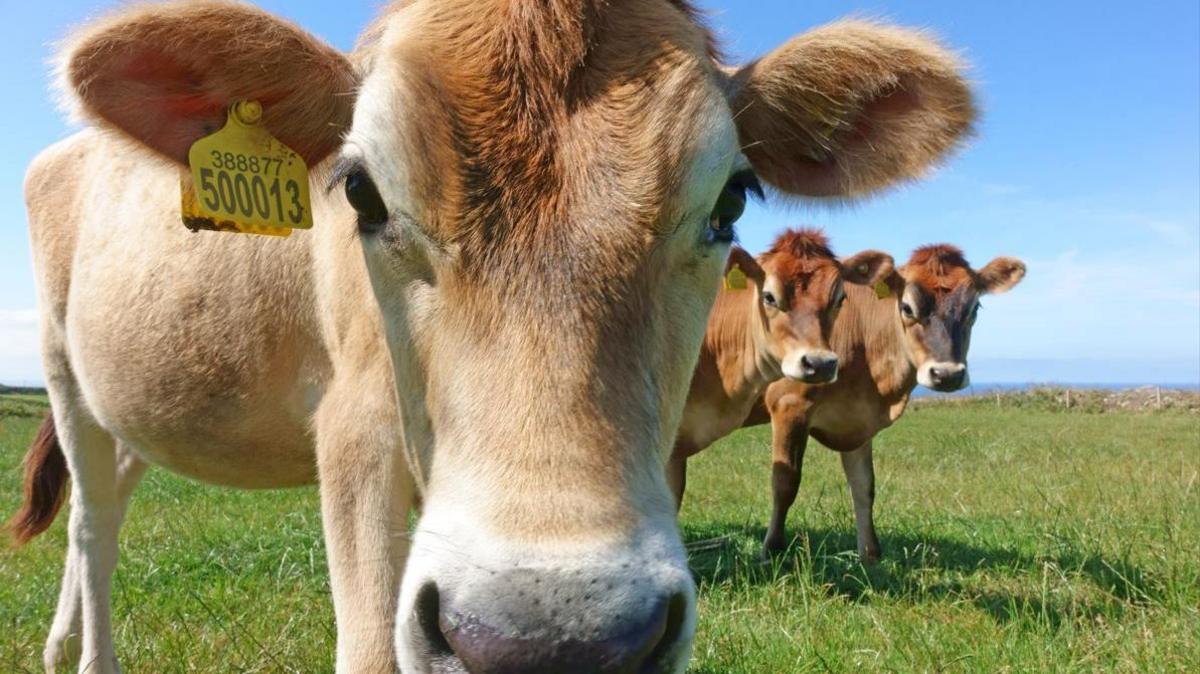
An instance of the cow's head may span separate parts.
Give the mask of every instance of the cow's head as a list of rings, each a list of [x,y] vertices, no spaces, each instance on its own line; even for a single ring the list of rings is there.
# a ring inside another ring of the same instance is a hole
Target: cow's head
[[[937,391],[952,392],[968,385],[967,355],[972,331],[980,306],[979,299],[983,294],[1005,292],[1020,282],[1025,273],[1025,266],[1019,259],[998,256],[979,271],[973,270],[965,259],[961,250],[951,245],[941,244],[918,248],[907,263],[890,280],[898,300],[897,306],[903,326],[911,362],[917,367],[917,383]]]
[[[804,34],[749,65],[729,71],[717,63],[712,39],[684,0],[417,0],[389,6],[348,57],[288,23],[243,4],[205,1],[131,7],[80,32],[65,51],[64,78],[85,116],[114,127],[178,164],[193,141],[220,126],[230,102],[252,98],[265,104],[264,125],[336,183],[315,225],[358,237],[384,321],[398,386],[406,451],[423,490],[424,512],[414,535],[398,613],[397,647],[404,671],[682,671],[692,642],[695,596],[661,467],[674,438],[705,323],[746,193],[760,179],[783,195],[848,200],[915,177],[959,145],[974,121],[973,103],[956,58],[920,33],[861,22],[841,22]]]
[[[891,255],[873,250],[864,251],[844,260],[838,260],[830,249],[825,234],[814,230],[791,230],[780,235],[768,251],[755,260],[738,247],[730,255],[729,267],[738,266],[753,282],[758,296],[759,347],[786,377],[809,384],[823,384],[835,381],[838,369],[838,356],[829,346],[831,330],[846,296],[842,284],[873,284],[894,272]]]

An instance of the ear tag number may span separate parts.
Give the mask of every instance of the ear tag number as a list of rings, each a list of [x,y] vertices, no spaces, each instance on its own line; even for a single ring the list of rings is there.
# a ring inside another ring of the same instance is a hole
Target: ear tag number
[[[891,291],[890,287],[885,280],[879,280],[874,286],[875,294],[878,299],[883,299],[888,297],[891,295]]]
[[[292,229],[309,229],[313,225],[306,163],[298,154],[274,137],[261,125],[262,107],[257,101],[239,101],[230,107],[226,123],[220,130],[196,141],[189,150],[190,174],[181,179],[181,211],[183,224],[193,231],[206,230],[288,236]]]
[[[726,290],[743,290],[747,288],[747,276],[742,271],[739,266],[735,265],[726,274],[724,280],[724,286]]]

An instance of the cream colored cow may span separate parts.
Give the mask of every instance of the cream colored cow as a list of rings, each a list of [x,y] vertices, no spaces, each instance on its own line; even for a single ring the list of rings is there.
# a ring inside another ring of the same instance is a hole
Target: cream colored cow
[[[45,150],[29,169],[26,187],[41,306],[45,367],[53,414],[29,457],[26,506],[13,522],[22,540],[49,525],[69,471],[73,484],[64,588],[44,656],[47,668],[76,657],[86,672],[116,671],[109,602],[118,530],[129,494],[148,463],[211,483],[262,489],[319,482],[336,617],[339,672],[683,671],[691,648],[696,602],[663,471],[745,190],[758,178],[782,194],[849,199],[910,179],[957,147],[972,125],[974,107],[955,58],[921,33],[847,21],[809,32],[739,70],[718,66],[712,39],[681,0],[417,0],[388,6],[351,55],[337,52],[292,25],[245,4],[205,1],[130,6],[77,30],[61,54],[63,92],[91,127]],[[220,127],[231,104],[247,99],[264,105],[263,126],[312,165],[314,230],[282,239],[187,231],[180,225],[179,184],[189,146]],[[406,536],[407,515],[417,501],[424,505],[415,532]]]

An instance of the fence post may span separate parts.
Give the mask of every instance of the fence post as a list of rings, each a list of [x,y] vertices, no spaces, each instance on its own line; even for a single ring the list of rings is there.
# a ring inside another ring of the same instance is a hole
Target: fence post
[[[1067,387],[1066,392],[1066,408],[1070,410],[1071,404],[1071,389]]]

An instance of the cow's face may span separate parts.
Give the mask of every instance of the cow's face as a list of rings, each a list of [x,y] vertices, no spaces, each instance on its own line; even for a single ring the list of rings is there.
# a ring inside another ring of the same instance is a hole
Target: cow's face
[[[732,72],[716,65],[709,36],[682,0],[617,3],[585,1],[416,0],[389,7],[348,59],[285,22],[246,6],[207,2],[133,7],[82,32],[67,50],[64,72],[84,114],[120,129],[168,158],[183,162],[190,142],[220,125],[226,106],[239,98],[263,101],[265,126],[333,180],[317,227],[340,228],[360,239],[392,358],[409,463],[423,492],[424,511],[414,534],[398,609],[397,650],[404,671],[683,671],[693,636],[694,592],[661,467],[675,432],[707,316],[746,192],[760,179],[784,194],[846,200],[916,176],[959,144],[974,119],[971,98],[953,57],[920,34],[858,22],[835,24],[795,39],[759,61]]]
[[[950,392],[962,389],[969,384],[967,357],[972,330],[980,309],[979,299],[983,294],[1005,292],[1021,280],[1025,272],[1025,264],[1014,258],[998,257],[979,271],[972,270],[959,249],[948,245],[935,245],[917,249],[908,263],[898,271],[904,283],[898,306],[912,362],[916,366],[918,383],[936,391]]]
[[[872,284],[892,273],[893,261],[889,255],[876,251],[865,251],[840,262],[830,250],[826,237],[818,231],[800,230],[783,233],[760,259],[758,269],[749,266],[754,262],[742,264],[751,268],[758,290],[764,327],[762,348],[766,348],[785,376],[809,384],[826,384],[837,380],[838,356],[828,345],[834,323],[845,300],[844,283]]]

